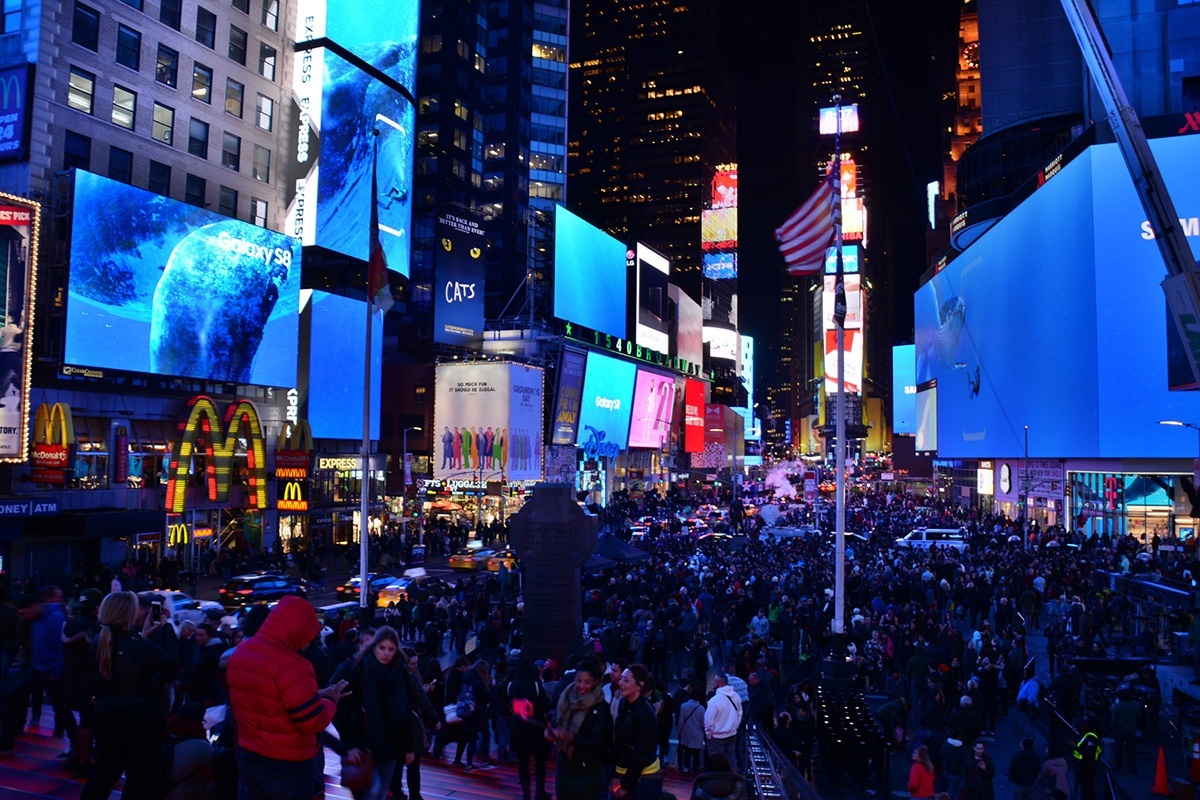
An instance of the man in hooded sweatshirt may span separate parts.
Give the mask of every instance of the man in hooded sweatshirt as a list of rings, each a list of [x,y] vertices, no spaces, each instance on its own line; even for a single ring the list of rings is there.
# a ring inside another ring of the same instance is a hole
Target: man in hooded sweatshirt
[[[320,690],[312,667],[299,653],[320,634],[320,626],[312,605],[298,597],[284,597],[270,613],[256,635],[243,641],[230,655],[227,670],[230,704],[238,726],[239,800],[311,800],[313,788],[312,763],[319,747],[316,735],[330,724],[347,684],[344,680]]]
[[[704,724],[709,756],[723,755],[727,763],[736,763],[736,745],[739,725],[741,721],[743,712],[741,699],[733,688],[728,685],[727,677],[722,673],[718,673],[714,679],[715,691],[707,706],[704,716]]]

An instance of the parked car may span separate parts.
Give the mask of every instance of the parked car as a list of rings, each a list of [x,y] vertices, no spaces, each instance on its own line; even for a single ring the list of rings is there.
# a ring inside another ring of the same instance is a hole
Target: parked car
[[[224,614],[224,607],[218,602],[197,600],[182,592],[173,590],[164,590],[160,591],[143,591],[138,594],[140,599],[150,597],[161,598],[165,607],[169,609],[170,619],[176,628],[185,621],[198,625],[210,620],[218,623]]]
[[[448,566],[452,569],[470,571],[476,571],[484,568],[487,559],[495,555],[496,551],[485,548],[462,548],[454,553],[449,559]]]
[[[261,602],[276,601],[286,596],[296,596],[307,599],[307,582],[279,572],[259,572],[241,575],[233,578],[219,590],[221,605],[227,609],[233,609]]]
[[[917,528],[895,541],[897,546],[927,549],[933,547],[952,548],[962,552],[967,547],[966,532],[963,528],[954,529],[944,528]]]
[[[336,587],[336,593],[339,601],[357,600],[360,592],[361,576],[355,575]],[[377,593],[395,580],[395,576],[389,573],[368,573],[370,592]]]

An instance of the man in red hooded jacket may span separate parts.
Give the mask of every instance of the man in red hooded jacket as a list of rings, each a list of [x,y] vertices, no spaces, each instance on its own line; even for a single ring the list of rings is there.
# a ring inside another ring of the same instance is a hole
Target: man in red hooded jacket
[[[238,733],[239,800],[311,800],[313,789],[312,761],[320,747],[317,735],[329,725],[346,687],[346,680],[319,690],[312,665],[298,653],[317,637],[321,629],[314,609],[306,600],[286,596],[270,613],[257,634],[243,641],[229,657],[227,672],[230,702]]]

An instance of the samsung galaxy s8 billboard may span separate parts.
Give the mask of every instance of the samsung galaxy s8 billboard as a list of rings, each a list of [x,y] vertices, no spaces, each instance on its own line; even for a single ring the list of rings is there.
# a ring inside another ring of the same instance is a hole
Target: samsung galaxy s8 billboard
[[[1167,272],[1152,237],[1144,229],[1145,216],[1115,143],[1094,146],[1071,162],[921,288],[915,295],[917,387],[937,381],[937,449],[942,458],[1021,457],[1028,425],[1029,454],[1062,457],[1164,457],[1193,456],[1196,442],[1159,423],[1161,419],[1200,420],[1200,392],[1169,391],[1168,321],[1161,283]],[[1200,182],[1194,180],[1200,135],[1153,140],[1151,146],[1181,218],[1200,217]],[[1200,236],[1189,237],[1195,254]]]
[[[281,234],[90,173],[75,172],[70,274],[68,279],[64,363],[78,366],[281,387],[296,385],[301,247],[298,242]]]

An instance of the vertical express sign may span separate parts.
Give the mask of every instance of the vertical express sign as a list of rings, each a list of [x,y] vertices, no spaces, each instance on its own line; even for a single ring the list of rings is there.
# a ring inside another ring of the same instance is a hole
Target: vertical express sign
[[[434,300],[434,341],[463,346],[478,346],[481,339],[484,321],[484,293],[485,269],[484,260],[485,236],[479,220],[474,217],[457,212],[443,214],[437,221],[437,242],[435,246],[436,290]]]
[[[577,437],[586,362],[586,355],[582,352],[564,348],[561,362],[554,420],[551,432],[551,445],[575,445]]]

